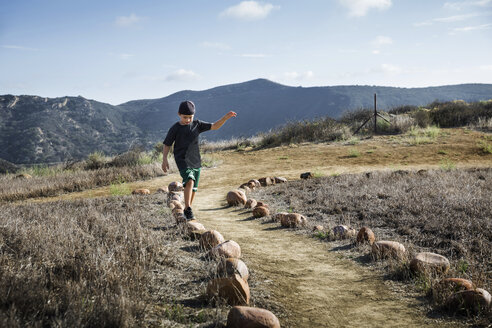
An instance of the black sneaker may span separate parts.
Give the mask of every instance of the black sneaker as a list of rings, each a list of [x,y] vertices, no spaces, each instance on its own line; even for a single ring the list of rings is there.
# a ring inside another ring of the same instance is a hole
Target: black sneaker
[[[194,218],[194,217],[191,207],[189,207],[184,210],[185,219],[186,218],[188,220],[193,220]]]

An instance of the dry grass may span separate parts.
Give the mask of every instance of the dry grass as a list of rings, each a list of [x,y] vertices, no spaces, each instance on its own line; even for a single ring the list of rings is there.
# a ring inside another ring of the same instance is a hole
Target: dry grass
[[[118,183],[129,182],[148,179],[164,175],[159,163],[150,164],[127,167],[112,167],[89,171],[61,171],[54,174],[35,176],[30,179],[22,179],[10,174],[0,176],[0,201],[16,201],[39,197],[49,197],[58,195],[69,192],[75,192]],[[174,161],[170,161],[171,169],[172,172],[176,171]]]
[[[455,169],[449,170],[374,172],[363,174],[348,174],[317,179],[297,181],[259,190],[253,198],[267,201],[275,211],[290,211],[302,213],[308,217],[309,225],[304,231],[309,233],[314,225],[324,225],[328,230],[339,224],[351,226],[357,229],[363,226],[370,226],[380,240],[388,239],[403,242],[412,252],[423,251],[435,252],[447,257],[451,263],[451,269],[448,275],[470,279],[478,286],[492,291],[492,222],[492,169]],[[394,278],[409,278],[408,261],[393,263],[390,269],[390,276]],[[415,285],[423,284],[419,277],[414,278]],[[435,281],[427,277],[425,284],[432,285]]]
[[[131,196],[39,204],[13,205],[1,205],[0,212],[0,327],[48,326],[85,327],[181,326],[185,327],[196,324],[220,325],[227,314],[224,307],[212,308],[202,297],[207,282],[216,263],[204,261],[198,251],[197,242],[183,239],[162,199],[162,194],[144,197]]]

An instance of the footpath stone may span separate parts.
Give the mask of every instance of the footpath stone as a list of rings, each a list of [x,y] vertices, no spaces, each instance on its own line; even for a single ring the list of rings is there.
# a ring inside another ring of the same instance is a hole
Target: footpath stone
[[[280,328],[280,324],[278,318],[271,312],[265,309],[249,307],[241,306],[234,306],[230,311],[228,315],[227,322],[227,327],[242,328]]]
[[[277,213],[272,216],[272,220],[275,222],[281,222],[281,219],[285,216],[289,214],[286,212],[280,212],[278,213]]]
[[[244,193],[239,192],[241,191],[236,190],[234,191],[232,191],[228,192],[226,199],[229,206],[236,206],[243,205],[243,207],[246,203],[247,199]]]
[[[265,187],[266,186],[273,185],[274,183],[274,179],[273,181],[271,177],[264,177],[257,180],[260,182],[261,186]]]
[[[466,279],[460,278],[445,278],[438,284],[443,285],[444,288],[450,288],[455,291],[459,291],[456,289],[467,290],[472,290],[476,288],[472,282],[472,281]]]
[[[186,222],[186,227],[188,231],[195,231],[199,230],[204,231],[206,230],[203,224],[198,222],[199,221],[193,220],[191,220]]]
[[[411,260],[410,265],[410,269],[415,273],[431,273],[429,272],[445,274],[449,270],[450,266],[449,260],[445,257],[441,255],[435,253],[427,252],[422,252],[415,255],[415,257]]]
[[[18,174],[18,175],[14,177],[17,179],[32,179],[32,176],[31,175],[26,173],[21,173],[23,174]]]
[[[176,200],[171,200],[169,204],[169,207],[171,210],[176,209],[184,209],[184,205],[180,202]]]
[[[452,295],[448,301],[447,306],[451,311],[456,312],[463,312],[463,310],[471,311],[475,313],[486,312],[490,309],[491,303],[492,298],[489,292],[481,288],[477,288],[473,290],[468,290],[460,291]]]
[[[235,258],[222,258],[217,267],[217,273],[219,277],[229,277],[233,276],[237,274],[246,281],[249,279],[249,271],[246,265],[242,260]]]
[[[237,305],[248,305],[250,301],[250,291],[248,283],[237,274],[236,273],[233,277],[219,278],[214,279],[210,281],[207,286],[207,294],[210,299],[222,298],[226,300],[228,304],[232,306]]]
[[[302,173],[300,176],[301,179],[309,179],[314,177],[314,175],[310,172],[304,172],[306,173]]]
[[[212,257],[221,258],[219,257],[230,258],[240,258],[241,256],[241,249],[239,245],[239,244],[232,240],[228,240],[210,249],[209,254]]]
[[[150,191],[151,190],[142,188],[140,189],[136,189],[132,191],[132,194],[137,195],[150,195]]]
[[[257,188],[261,187],[261,183],[258,181],[260,180],[252,179],[248,181],[248,184],[254,184],[254,187]]]
[[[268,208],[263,206],[256,206],[253,210],[253,215],[255,218],[259,218],[268,216],[270,213]]]
[[[159,187],[156,192],[159,193],[168,193],[169,191],[169,190],[167,186],[162,186],[164,187]]]
[[[406,251],[405,247],[401,243],[393,241],[376,241],[372,246],[372,251],[373,255],[377,258],[392,258],[401,259],[405,255]]]
[[[224,237],[217,231],[215,230],[208,230],[202,234],[200,241],[200,247],[206,250],[209,250],[225,241]]]
[[[183,191],[184,189],[184,188],[181,182],[175,181],[173,182],[172,182],[168,185],[168,189],[170,192],[173,191]]]
[[[287,214],[282,216],[280,222],[282,226],[291,228],[295,228],[301,226],[305,226],[307,222],[306,218],[300,214],[296,213],[289,213]]]
[[[347,227],[348,226],[342,225],[338,225],[333,228],[333,232],[336,237],[342,239],[350,238],[355,236],[355,230]]]
[[[357,239],[356,239],[358,244],[365,243],[367,242],[370,246],[371,245],[375,242],[375,235],[373,231],[370,228],[366,227],[362,227],[359,231],[357,235]]]
[[[287,181],[287,179],[283,177],[274,177],[275,183],[286,183]]]
[[[314,226],[312,231],[315,232],[320,232],[324,231],[324,227],[321,225],[316,225],[315,228]]]
[[[248,199],[244,207],[247,208],[251,209],[256,207],[257,205],[257,201],[255,199],[249,198],[251,199]]]

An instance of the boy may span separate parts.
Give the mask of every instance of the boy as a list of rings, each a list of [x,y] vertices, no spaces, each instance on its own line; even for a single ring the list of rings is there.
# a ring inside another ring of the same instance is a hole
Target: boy
[[[184,214],[187,220],[192,220],[194,217],[191,207],[198,185],[201,169],[201,162],[198,139],[200,133],[210,130],[217,130],[229,119],[238,115],[234,112],[230,111],[215,123],[209,123],[198,120],[193,120],[195,112],[195,105],[190,101],[185,101],[180,104],[178,112],[180,120],[170,128],[164,141],[162,170],[166,173],[169,168],[167,157],[171,146],[174,142],[174,154],[175,160],[183,180],[185,204]]]

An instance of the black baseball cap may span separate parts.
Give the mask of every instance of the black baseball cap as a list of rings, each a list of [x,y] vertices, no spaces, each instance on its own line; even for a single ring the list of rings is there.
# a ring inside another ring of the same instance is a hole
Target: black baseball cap
[[[181,103],[179,107],[178,113],[184,115],[194,115],[195,113],[195,106],[193,102],[187,100],[182,102]]]

